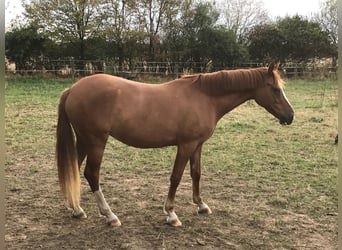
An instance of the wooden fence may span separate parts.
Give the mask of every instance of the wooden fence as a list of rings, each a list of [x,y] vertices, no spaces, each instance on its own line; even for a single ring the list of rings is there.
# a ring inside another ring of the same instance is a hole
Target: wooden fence
[[[44,60],[33,63],[25,69],[19,70],[12,64],[6,63],[6,74],[33,75],[48,75],[58,77],[67,77],[76,78],[82,76],[99,73],[105,73],[120,76],[131,79],[146,75],[151,76],[164,76],[176,78],[180,75],[186,74],[197,73],[211,72],[223,69],[252,68],[265,66],[261,63],[252,62],[228,65],[224,67],[220,67],[213,65],[211,61],[207,62],[157,62],[138,61],[136,62],[124,62],[120,64],[114,61],[100,60],[74,60]],[[289,78],[293,77],[304,78],[325,78],[336,79],[337,75],[337,67],[333,67],[328,63],[317,63],[303,64],[288,63],[281,65],[280,69],[284,76]]]

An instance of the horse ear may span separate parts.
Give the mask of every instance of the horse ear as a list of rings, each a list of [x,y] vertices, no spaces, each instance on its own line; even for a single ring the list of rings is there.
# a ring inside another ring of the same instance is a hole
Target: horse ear
[[[269,75],[273,75],[273,72],[276,68],[276,64],[273,62],[271,62],[268,68],[268,73]]]
[[[279,61],[275,63],[274,70],[278,70],[280,65],[280,61]]]

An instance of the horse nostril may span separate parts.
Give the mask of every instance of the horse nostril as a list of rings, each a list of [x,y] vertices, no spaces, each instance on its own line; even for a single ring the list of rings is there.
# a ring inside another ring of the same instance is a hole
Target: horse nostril
[[[287,118],[286,120],[287,120],[286,122],[289,126],[291,124],[294,118],[294,113],[290,113]]]
[[[290,118],[291,122],[291,124],[294,119],[294,113],[291,113]]]
[[[280,122],[281,125],[290,125],[292,122],[294,118],[294,114],[292,113],[288,114],[283,115],[279,122]]]

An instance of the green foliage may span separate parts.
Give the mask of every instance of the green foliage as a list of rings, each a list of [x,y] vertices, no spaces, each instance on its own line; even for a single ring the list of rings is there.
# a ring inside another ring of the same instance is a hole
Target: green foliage
[[[219,14],[214,8],[211,3],[207,2],[203,2],[205,3],[200,3],[195,7],[194,14],[194,15],[192,19],[193,25],[196,31],[196,28],[201,29],[206,29],[214,27],[218,19],[219,15]]]
[[[249,32],[248,37],[249,44],[248,45],[248,50],[251,58],[255,60],[267,62],[271,59],[275,60],[280,59],[281,55],[281,50],[282,44],[284,40],[284,37],[280,30],[274,25],[270,24],[260,25],[254,26],[252,30]]]
[[[336,60],[338,55],[337,46],[338,48],[338,1],[336,0],[326,0],[321,2],[320,11],[315,17],[315,20],[319,23],[323,30],[327,32],[329,35],[329,39],[332,46],[332,50],[333,58],[335,59],[334,63],[337,64]]]
[[[223,27],[217,27],[219,28],[206,29],[200,30],[198,36],[198,44],[196,48],[196,54],[199,61],[205,58],[209,59],[213,58],[213,62],[216,67],[223,67],[226,65],[230,65],[234,63],[240,62],[245,59],[242,54],[241,47],[236,41],[236,36],[234,32],[228,30]]]
[[[90,1],[75,1],[61,0],[43,1],[35,0],[25,5],[26,15],[30,22],[39,26],[41,32],[46,34],[58,44],[63,44],[67,43],[71,45],[72,50],[69,50],[69,56],[72,56],[76,58],[85,59],[86,44],[85,40],[93,38],[97,34],[98,34],[102,27],[102,23],[105,18],[105,14],[101,7],[104,1],[100,0]]]
[[[203,35],[205,32],[209,32],[213,31],[218,18],[218,14],[210,3],[199,3],[194,7],[190,7],[186,15],[180,17],[179,20],[175,20],[176,24],[172,27],[168,27],[165,42],[165,46],[168,51],[170,51],[170,55],[172,59],[177,61],[184,60],[191,60],[196,61],[208,58],[208,54],[205,50],[209,48],[206,46],[204,51],[202,49],[201,43],[205,43]]]
[[[327,32],[323,31],[318,22],[309,20],[299,16],[281,18],[274,24],[259,25],[254,27],[248,35],[249,42],[248,47],[251,57],[257,60],[266,60],[269,58],[274,58],[283,62],[287,60],[292,61],[302,62],[312,58],[319,58],[332,56],[332,46],[329,40],[329,36]]]
[[[318,57],[322,57],[329,56],[329,51],[330,45],[328,33],[322,30],[319,23],[314,21],[310,21],[299,16],[295,16],[293,17],[287,17],[278,21],[277,26],[284,37],[284,40],[282,44],[281,57],[283,59],[291,59],[297,61],[304,61],[310,58]]]
[[[183,48],[180,53],[174,53],[176,60],[183,59],[196,61],[207,61],[211,60],[216,67],[222,67],[245,59],[243,55],[243,48],[236,42],[237,40],[235,33],[223,26],[216,25],[218,20],[219,14],[210,3],[199,3],[188,17],[186,24],[179,24],[178,29],[169,31],[166,41],[166,47],[170,50],[172,55],[172,50],[178,52],[180,48]]]
[[[26,69],[34,59],[44,53],[45,49],[45,45],[48,41],[45,35],[37,32],[37,26],[31,25],[21,27],[17,27],[10,31],[5,33],[5,46],[6,56],[10,62],[16,62],[17,69]]]
[[[275,23],[269,22],[258,2],[259,8],[242,11],[238,5],[245,3],[240,1],[230,2],[227,6],[235,13],[228,13],[222,9],[218,9],[216,4],[210,1],[180,0],[173,1],[157,0],[150,1],[145,0],[137,1],[128,0],[114,1],[101,0],[89,1],[76,1],[58,0],[46,1],[32,0],[25,4],[25,15],[28,21],[27,25],[6,32],[6,55],[9,60],[16,63],[18,69],[24,68],[40,56],[51,58],[98,59],[113,59],[119,62],[120,67],[124,61],[145,60],[168,60],[185,62],[198,61],[204,62],[212,61],[214,66],[222,67],[248,60],[254,60],[268,62],[275,59],[282,61],[293,61],[302,62],[312,58],[333,57],[336,63],[337,49],[335,31],[337,26],[333,17],[337,7],[333,0],[327,0],[319,20],[312,20],[298,16],[280,18]],[[247,27],[237,28],[243,22]],[[226,18],[222,18],[221,14],[225,14]],[[239,22],[235,23],[237,17]]]

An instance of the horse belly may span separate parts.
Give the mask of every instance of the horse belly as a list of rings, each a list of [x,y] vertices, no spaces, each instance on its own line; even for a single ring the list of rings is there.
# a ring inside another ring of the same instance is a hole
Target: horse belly
[[[174,145],[178,144],[177,143],[177,137],[174,132],[163,128],[147,124],[147,126],[137,125],[139,124],[133,125],[125,125],[117,126],[114,124],[110,133],[111,136],[125,144],[131,146],[139,148],[156,148]]]
[[[146,107],[137,105],[137,107],[133,113],[130,112],[125,109],[112,115],[112,125],[110,134],[111,136],[128,145],[141,148],[155,148],[176,145],[196,140],[203,141],[210,137],[214,128],[214,124],[203,122],[200,117],[194,114],[194,112],[188,112],[186,108],[182,109],[175,108],[171,110],[172,109],[163,108],[162,105],[157,108]]]

